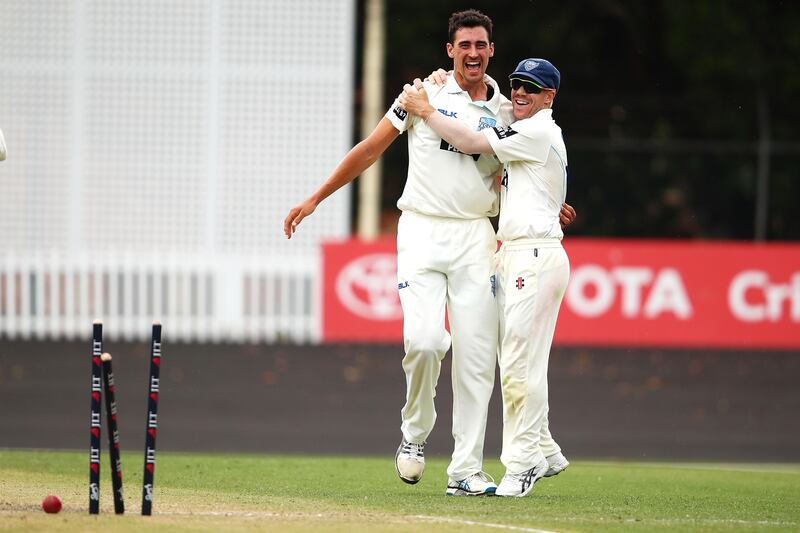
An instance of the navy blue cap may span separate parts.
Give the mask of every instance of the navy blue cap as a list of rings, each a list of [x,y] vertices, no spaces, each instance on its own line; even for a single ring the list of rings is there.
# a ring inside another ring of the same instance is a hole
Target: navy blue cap
[[[512,79],[516,78],[531,81],[542,88],[559,90],[560,84],[560,72],[555,66],[546,59],[536,58],[530,58],[521,61],[508,79]]]

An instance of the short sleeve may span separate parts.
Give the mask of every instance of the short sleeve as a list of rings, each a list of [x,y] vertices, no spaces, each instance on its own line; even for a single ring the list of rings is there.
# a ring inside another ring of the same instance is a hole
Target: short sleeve
[[[504,164],[513,161],[530,161],[540,163],[545,163],[550,147],[550,143],[546,132],[530,123],[528,118],[506,127],[499,127],[485,128],[483,131],[499,160]]]
[[[400,107],[398,99],[396,98],[389,110],[385,115],[385,116],[399,132],[403,133],[412,127],[417,122],[418,117],[410,114]]]

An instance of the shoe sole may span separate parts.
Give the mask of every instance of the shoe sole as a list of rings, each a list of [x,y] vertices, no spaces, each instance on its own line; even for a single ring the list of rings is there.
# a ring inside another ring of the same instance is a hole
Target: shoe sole
[[[562,472],[567,469],[566,465],[565,467],[558,470],[553,470],[552,473],[549,469],[547,472],[543,477],[551,477],[556,476]]]
[[[412,485],[417,484],[420,480],[421,478],[416,480],[412,480],[404,477],[397,471],[398,476],[400,480],[408,484]]]
[[[446,496],[451,496],[484,497],[491,497],[495,496],[495,490],[489,490],[481,492],[472,492],[461,489],[454,488],[448,487],[446,492]]]
[[[566,470],[570,463],[566,463],[568,464],[566,465],[561,468],[557,470],[555,470],[552,468],[548,469],[548,470],[543,477],[552,477],[557,475]]]

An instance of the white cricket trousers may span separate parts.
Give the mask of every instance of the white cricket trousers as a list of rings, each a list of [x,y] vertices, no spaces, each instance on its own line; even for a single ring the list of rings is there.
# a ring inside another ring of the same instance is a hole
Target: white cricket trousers
[[[500,341],[499,362],[503,402],[503,440],[501,460],[509,473],[519,473],[533,467],[546,457],[561,451],[549,431],[548,412],[549,408],[547,376],[549,357],[559,309],[567,286],[570,268],[566,252],[558,239],[517,239],[503,244],[495,256],[500,327]]]
[[[493,255],[497,245],[494,230],[487,218],[467,220],[428,216],[406,211],[401,215],[398,226],[398,280],[399,294],[404,316],[404,341],[405,355],[403,363],[407,384],[406,403],[402,410],[402,432],[406,440],[415,443],[423,443],[432,430],[436,419],[434,400],[442,360],[452,341],[453,435],[455,443],[452,459],[447,471],[450,478],[460,480],[482,470],[483,448],[488,406],[493,388],[497,355],[498,324],[493,272]],[[450,326],[450,335],[445,328],[445,308]]]

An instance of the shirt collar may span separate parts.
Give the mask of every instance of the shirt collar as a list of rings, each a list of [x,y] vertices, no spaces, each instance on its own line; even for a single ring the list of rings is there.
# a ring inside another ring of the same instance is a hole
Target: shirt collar
[[[532,120],[539,120],[537,121],[546,120],[551,120],[552,118],[553,108],[546,108],[540,110],[531,117],[529,118]]]
[[[484,75],[484,82],[493,87],[494,92],[491,98],[487,101],[473,101],[472,103],[479,106],[484,107],[494,114],[499,112],[501,101],[501,92],[496,82],[489,75]],[[460,87],[456,80],[454,75],[449,75],[447,79],[445,86],[448,93],[453,94],[466,93],[466,91]]]

